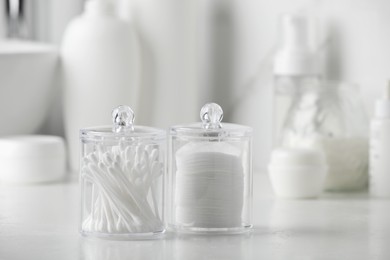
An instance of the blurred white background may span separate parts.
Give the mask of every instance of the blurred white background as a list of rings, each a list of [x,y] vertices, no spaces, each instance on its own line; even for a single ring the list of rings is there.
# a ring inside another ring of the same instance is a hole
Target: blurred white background
[[[214,101],[220,104],[226,113],[223,121],[249,125],[255,128],[254,145],[254,159],[255,173],[264,171],[267,164],[271,138],[272,59],[277,43],[277,22],[280,15],[287,12],[302,13],[316,18],[318,22],[317,43],[323,55],[323,69],[325,78],[357,83],[360,87],[368,115],[372,115],[373,101],[381,95],[390,73],[390,1],[384,0],[233,0],[120,0],[127,7],[120,9],[124,16],[131,19],[137,31],[141,48],[142,60],[142,74],[141,87],[143,91],[140,100],[137,123],[161,127],[198,120],[199,110],[206,101]],[[83,9],[84,0],[25,0],[32,18],[28,21],[27,38],[60,45],[63,32],[68,22]],[[60,81],[56,81],[53,87],[56,90],[52,98],[46,121],[37,133],[63,135]]]

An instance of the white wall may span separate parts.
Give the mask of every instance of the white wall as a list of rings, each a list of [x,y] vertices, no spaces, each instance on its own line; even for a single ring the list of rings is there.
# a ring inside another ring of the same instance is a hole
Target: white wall
[[[37,41],[46,42],[60,46],[63,34],[69,21],[82,12],[83,8],[84,0],[33,0],[33,2],[28,5],[33,11],[32,23],[30,27],[32,31],[32,38]],[[58,78],[55,85],[53,85],[54,90],[52,96],[51,105],[49,109],[47,118],[41,130],[42,133],[64,136],[64,131],[62,109],[62,87],[58,74]]]
[[[272,84],[271,69],[272,55],[276,41],[277,18],[280,14],[286,12],[298,12],[318,17],[319,25],[318,41],[327,57],[324,61],[325,76],[329,79],[353,82],[359,84],[368,115],[372,115],[374,99],[380,95],[390,76],[390,2],[385,0],[329,0],[325,1],[281,0],[268,1],[264,0],[226,0],[224,4],[231,8],[233,34],[234,44],[228,43],[233,49],[230,58],[233,65],[232,71],[233,75],[227,75],[232,81],[229,86],[230,97],[224,107],[229,112],[227,116],[230,121],[250,125],[255,128],[254,156],[255,172],[264,172],[267,163],[270,146],[271,124],[271,100]],[[223,92],[223,86],[214,86]],[[225,63],[228,58],[224,57]]]
[[[270,146],[271,124],[271,103],[272,81],[271,64],[276,42],[278,15],[287,12],[300,12],[319,18],[319,42],[327,56],[324,69],[326,78],[359,83],[369,116],[373,110],[373,100],[381,94],[390,74],[390,1],[386,0],[214,0],[134,0],[140,10],[135,9],[137,26],[147,48],[157,43],[157,47],[148,50],[150,55],[155,55],[148,60],[155,62],[149,66],[160,73],[156,76],[144,74],[146,82],[153,82],[158,89],[156,98],[163,98],[158,102],[154,103],[144,96],[142,102],[156,106],[149,120],[141,122],[164,127],[171,123],[178,123],[168,114],[163,112],[164,104],[172,104],[171,109],[185,105],[198,106],[204,102],[214,100],[222,105],[226,115],[224,120],[249,125],[255,127],[254,159],[256,172],[264,172],[267,163]],[[192,85],[191,95],[195,98],[190,102],[176,102],[178,98],[174,89]],[[182,53],[186,48],[197,53],[192,55],[191,76],[182,76],[188,71],[181,67],[191,61]],[[185,111],[198,111],[200,107],[187,107]],[[191,23],[182,22],[188,19],[191,14]],[[191,113],[187,118],[198,118]],[[171,24],[176,24],[176,28],[168,28]],[[169,95],[163,91],[169,87]],[[180,57],[187,60],[181,64]],[[169,11],[170,6],[178,11]],[[193,8],[184,12],[182,8]],[[185,37],[181,41],[179,32]],[[176,59],[169,60],[172,54]],[[146,104],[142,109],[148,109]]]

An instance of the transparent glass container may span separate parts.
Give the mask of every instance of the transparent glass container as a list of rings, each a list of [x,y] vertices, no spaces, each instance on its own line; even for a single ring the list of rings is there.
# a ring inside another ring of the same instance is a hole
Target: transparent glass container
[[[322,81],[316,77],[278,77],[276,81],[274,108],[274,147],[305,148],[312,148],[321,149],[325,153],[328,166],[328,171],[325,183],[325,190],[337,191],[359,190],[365,188],[368,183],[368,121],[357,86],[352,84]]]
[[[137,239],[157,237],[165,231],[162,218],[163,206],[163,178],[164,172],[166,131],[149,127],[133,125],[134,117],[133,111],[128,106],[121,106],[113,110],[113,126],[105,126],[80,129],[81,149],[80,172],[81,194],[81,220],[80,231],[83,236],[94,236],[111,239]]]
[[[178,232],[191,233],[239,233],[249,230],[252,226],[252,128],[235,124],[221,123],[223,115],[221,107],[214,103],[207,103],[200,112],[202,122],[185,125],[172,126],[169,133],[168,144],[168,173],[166,181],[166,193],[166,216],[168,227]]]

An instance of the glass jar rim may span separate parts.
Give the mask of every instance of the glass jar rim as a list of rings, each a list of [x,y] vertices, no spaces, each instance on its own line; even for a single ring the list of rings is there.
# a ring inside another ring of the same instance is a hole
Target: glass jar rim
[[[251,127],[247,126],[229,123],[221,123],[221,128],[214,128],[208,129],[204,128],[202,122],[192,123],[183,125],[179,125],[171,126],[169,130],[169,136],[179,136],[186,137],[184,136],[193,137],[205,138],[216,137],[222,137],[226,138],[231,137],[252,137],[253,130]]]
[[[120,132],[114,132],[113,127],[109,125],[104,126],[90,127],[84,128],[80,130],[80,139],[85,140],[90,140],[115,139],[119,138],[124,139],[141,139],[148,140],[146,139],[162,140],[166,138],[166,131],[162,129],[158,128],[151,127],[145,126],[134,126],[134,131]]]

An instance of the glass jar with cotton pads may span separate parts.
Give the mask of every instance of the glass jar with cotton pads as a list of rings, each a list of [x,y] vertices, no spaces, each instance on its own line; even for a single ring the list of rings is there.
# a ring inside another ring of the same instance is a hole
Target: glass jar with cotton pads
[[[169,131],[168,174],[166,181],[166,215],[168,227],[178,232],[211,234],[216,233],[239,233],[250,230],[252,226],[252,128],[235,124],[221,123],[223,112],[220,106],[214,103],[208,103],[201,108],[200,115],[202,122],[185,125],[172,126]]]
[[[112,111],[113,126],[105,126],[80,129],[81,149],[80,171],[81,193],[81,222],[80,231],[82,235],[99,237],[111,239],[145,239],[158,237],[165,232],[162,218],[163,202],[163,181],[166,131],[150,127],[133,125],[135,115],[129,106],[120,106]]]

